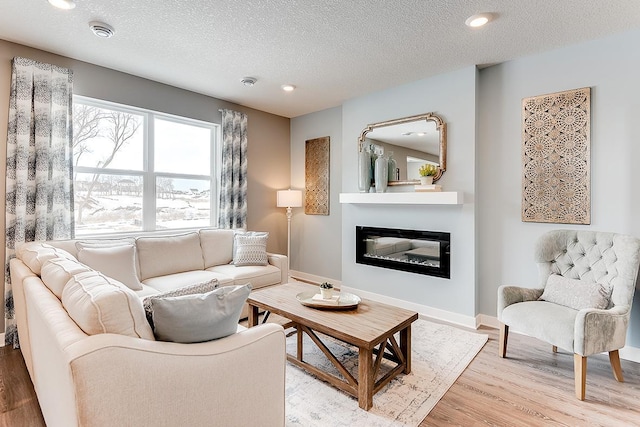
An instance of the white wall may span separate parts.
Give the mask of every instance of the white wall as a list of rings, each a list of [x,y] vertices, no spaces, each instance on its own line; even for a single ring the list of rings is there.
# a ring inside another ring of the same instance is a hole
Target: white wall
[[[303,208],[293,209],[291,240],[291,269],[295,272],[300,272],[336,281],[341,280],[341,207],[339,203],[340,184],[342,175],[342,107],[337,107],[291,119],[291,184],[293,189],[305,189],[305,140],[328,136],[330,137],[330,188],[329,215],[306,215]]]
[[[640,133],[638,125],[640,116],[640,48],[640,30],[536,55],[490,67],[480,72],[478,118],[479,122],[478,161],[478,219],[479,313],[495,315],[497,287],[502,284],[537,285],[537,273],[533,258],[533,243],[539,235],[551,229],[564,228],[610,231],[640,236],[640,199],[639,195]],[[573,226],[557,224],[525,223],[521,221],[521,98],[591,86],[591,225]],[[640,347],[640,291],[636,295],[627,344]]]
[[[454,206],[439,205],[425,206],[381,205],[343,205],[342,218],[342,284],[348,287],[467,316],[475,316],[476,293],[475,288],[475,170],[475,124],[476,70],[475,66],[350,100],[343,105],[342,192],[357,192],[357,139],[366,124],[435,111],[447,123],[448,141],[447,170],[439,182],[445,190],[464,192],[465,204]],[[451,280],[370,266],[355,263],[355,225],[440,231],[451,233]]]

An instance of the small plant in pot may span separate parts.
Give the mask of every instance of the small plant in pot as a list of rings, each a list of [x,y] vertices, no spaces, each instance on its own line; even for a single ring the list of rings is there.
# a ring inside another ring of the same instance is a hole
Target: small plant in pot
[[[438,173],[438,167],[432,164],[424,164],[419,168],[420,180],[422,185],[429,185],[433,183],[433,177]]]
[[[323,282],[320,286],[320,290],[322,298],[325,299],[331,299],[333,295],[333,288],[334,288],[332,284],[327,282]]]

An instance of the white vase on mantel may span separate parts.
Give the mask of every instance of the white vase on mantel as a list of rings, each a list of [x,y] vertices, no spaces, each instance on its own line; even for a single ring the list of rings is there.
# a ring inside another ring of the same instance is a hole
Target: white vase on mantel
[[[420,184],[423,185],[429,185],[433,184],[433,176],[422,176],[424,177],[420,177]]]

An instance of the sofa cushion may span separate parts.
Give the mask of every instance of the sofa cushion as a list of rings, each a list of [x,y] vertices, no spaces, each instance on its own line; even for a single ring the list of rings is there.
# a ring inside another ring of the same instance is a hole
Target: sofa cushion
[[[501,317],[501,321],[509,326],[510,331],[518,332],[538,338],[568,351],[573,352],[574,339],[574,329],[575,321],[578,311],[565,306],[544,301],[526,301],[509,305],[503,311]],[[547,319],[544,323],[540,319]]]
[[[245,233],[236,233],[235,238],[235,251],[233,260],[233,264],[237,266],[258,265],[264,266],[268,264],[268,258],[266,248],[267,246],[268,232],[249,232]]]
[[[135,237],[126,237],[124,238],[100,239],[76,240],[75,242],[76,252],[75,250],[76,257],[78,251],[84,248],[104,248],[118,246],[131,245],[136,246],[136,241]],[[139,278],[139,264],[138,257],[136,249],[135,260],[135,266],[137,275]]]
[[[200,243],[200,238],[197,232],[180,235],[149,237],[140,237],[136,239],[136,243],[140,268],[140,279],[143,281],[148,278],[161,276],[188,271],[204,269],[204,265]]]
[[[199,230],[200,237],[200,241],[202,249],[205,269],[214,266],[225,264],[229,264],[233,258],[233,250],[234,230],[218,229]]]
[[[169,291],[196,283],[206,282],[214,279],[218,280],[220,286],[227,285],[231,285],[235,284],[232,278],[221,273],[203,270],[194,270],[196,271],[191,271],[150,278],[142,283],[154,289],[158,292],[165,292]]]
[[[91,271],[91,269],[87,266],[74,259],[62,258],[54,258],[45,262],[41,270],[41,278],[44,283],[58,299],[62,299],[62,293],[65,286],[74,275],[83,272]]]
[[[153,329],[152,310],[152,301],[153,299],[179,296],[206,293],[218,288],[218,282],[216,278],[208,281],[194,284],[175,289],[165,292],[152,295],[143,299],[143,305],[146,317]]]
[[[76,258],[65,250],[57,248],[46,243],[38,242],[29,242],[19,246],[16,251],[17,257],[23,261],[36,275],[40,276],[42,267],[46,261],[56,258],[65,258],[73,260]]]
[[[79,246],[78,257],[79,261],[100,272],[121,282],[133,290],[142,290],[142,285],[138,278],[135,255],[135,246],[130,244],[102,247],[93,247]]]
[[[154,339],[153,333],[146,319],[142,302],[134,292],[123,284],[96,271],[89,271],[75,274],[65,286],[62,293],[62,303],[69,315],[83,331],[89,335],[105,333],[111,333],[152,340]]]
[[[158,340],[185,343],[202,342],[220,338],[233,334],[237,331],[240,314],[246,300],[251,290],[251,286],[246,285],[222,287],[204,294],[187,295],[174,297],[155,298],[151,299],[155,335]]]
[[[281,283],[282,273],[280,269],[272,265],[262,266],[249,266],[237,267],[228,263],[227,265],[221,265],[209,268],[207,271],[215,272],[232,278],[234,284],[250,283],[253,289],[258,289],[262,287]]]
[[[143,299],[147,297],[155,295],[161,292],[158,291],[158,290],[150,286],[149,286],[144,283],[142,283],[142,289],[138,291],[134,291],[139,298]]]
[[[76,250],[80,250],[84,248],[101,248],[118,246],[129,245],[135,245],[136,240],[132,236],[127,238],[107,239],[101,239],[79,240],[75,241]]]
[[[548,278],[543,293],[538,299],[558,304],[577,310],[590,308],[597,309],[605,309],[609,306],[612,290],[611,286],[574,279],[567,278],[563,276],[555,274],[551,274]]]

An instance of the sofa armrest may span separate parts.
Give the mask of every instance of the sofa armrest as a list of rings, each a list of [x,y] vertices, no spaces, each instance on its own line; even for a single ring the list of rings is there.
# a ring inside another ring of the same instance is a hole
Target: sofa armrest
[[[607,352],[619,349],[625,346],[627,331],[630,315],[630,307],[626,306],[617,306],[610,309],[584,309],[579,311],[576,318],[574,329],[574,353],[586,356],[603,352]]]
[[[544,289],[535,289],[504,285],[498,288],[498,298],[497,309],[498,319],[501,320],[502,311],[511,304],[527,301],[536,301],[542,294]]]
[[[95,335],[66,348],[76,391],[78,423],[84,426],[144,425],[217,425],[234,426],[257,425],[284,425],[285,349],[285,337],[283,327],[273,324],[266,324],[239,332],[223,339],[203,343],[185,344],[151,341],[110,334]]]
[[[269,264],[279,268],[281,272],[281,284],[288,283],[289,281],[289,276],[288,257],[284,255],[278,254],[268,253],[268,260]]]

